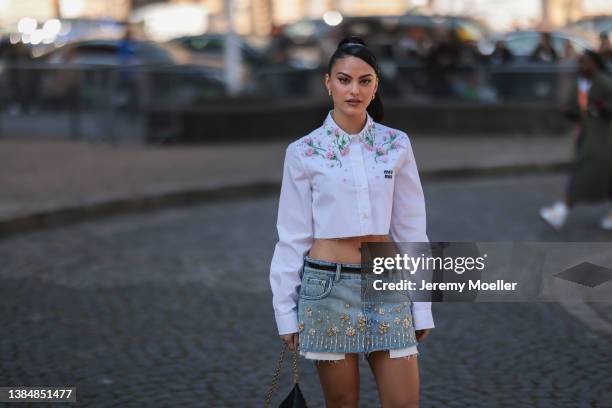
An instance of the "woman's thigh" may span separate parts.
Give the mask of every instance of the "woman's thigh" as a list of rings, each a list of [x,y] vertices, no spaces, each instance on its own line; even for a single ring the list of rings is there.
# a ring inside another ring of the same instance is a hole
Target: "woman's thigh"
[[[374,375],[377,385],[382,408],[401,407],[418,407],[419,399],[419,383],[418,360],[416,355],[411,356],[404,358],[390,358],[388,350],[371,352],[367,357],[370,366]]]
[[[326,402],[326,407],[359,407],[359,367],[358,354],[350,353],[346,353],[344,360],[327,361],[321,360],[315,362],[321,384]]]

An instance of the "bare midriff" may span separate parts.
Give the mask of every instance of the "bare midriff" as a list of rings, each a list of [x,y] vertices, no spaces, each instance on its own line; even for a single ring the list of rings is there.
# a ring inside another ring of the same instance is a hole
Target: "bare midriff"
[[[309,257],[330,262],[343,263],[361,263],[361,246],[362,242],[393,242],[388,235],[367,235],[365,236],[359,236],[342,238],[320,239],[315,239],[311,248],[308,254]]]

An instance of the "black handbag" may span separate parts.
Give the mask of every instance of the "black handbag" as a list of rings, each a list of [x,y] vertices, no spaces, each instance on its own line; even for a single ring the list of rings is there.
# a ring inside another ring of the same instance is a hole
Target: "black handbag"
[[[288,395],[279,406],[279,408],[307,408],[306,402],[300,389],[298,382],[299,377],[298,368],[298,352],[296,349],[293,354],[293,381],[294,385],[293,388]],[[264,407],[268,408],[273,394],[277,386],[278,378],[280,371],[288,346],[289,345],[285,344],[280,354],[270,387],[265,399]]]

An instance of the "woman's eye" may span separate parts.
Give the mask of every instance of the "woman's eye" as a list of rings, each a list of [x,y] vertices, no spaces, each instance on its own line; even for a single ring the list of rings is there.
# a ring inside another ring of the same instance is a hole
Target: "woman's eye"
[[[361,82],[367,85],[372,81],[370,79],[366,79]]]
[[[348,81],[348,79],[346,78],[339,78],[339,81],[342,83],[347,83]]]

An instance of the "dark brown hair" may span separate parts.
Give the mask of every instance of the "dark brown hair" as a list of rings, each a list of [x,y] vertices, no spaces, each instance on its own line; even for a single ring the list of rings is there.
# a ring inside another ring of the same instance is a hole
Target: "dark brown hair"
[[[328,73],[331,77],[332,68],[337,59],[343,58],[347,56],[353,56],[361,59],[371,66],[374,70],[376,75],[380,81],[380,70],[374,53],[369,49],[361,38],[356,36],[351,36],[343,39],[339,44],[336,50],[331,57],[328,66]],[[384,114],[384,110],[381,98],[377,91],[375,98],[370,103],[366,109],[375,122],[380,122],[383,118]]]

